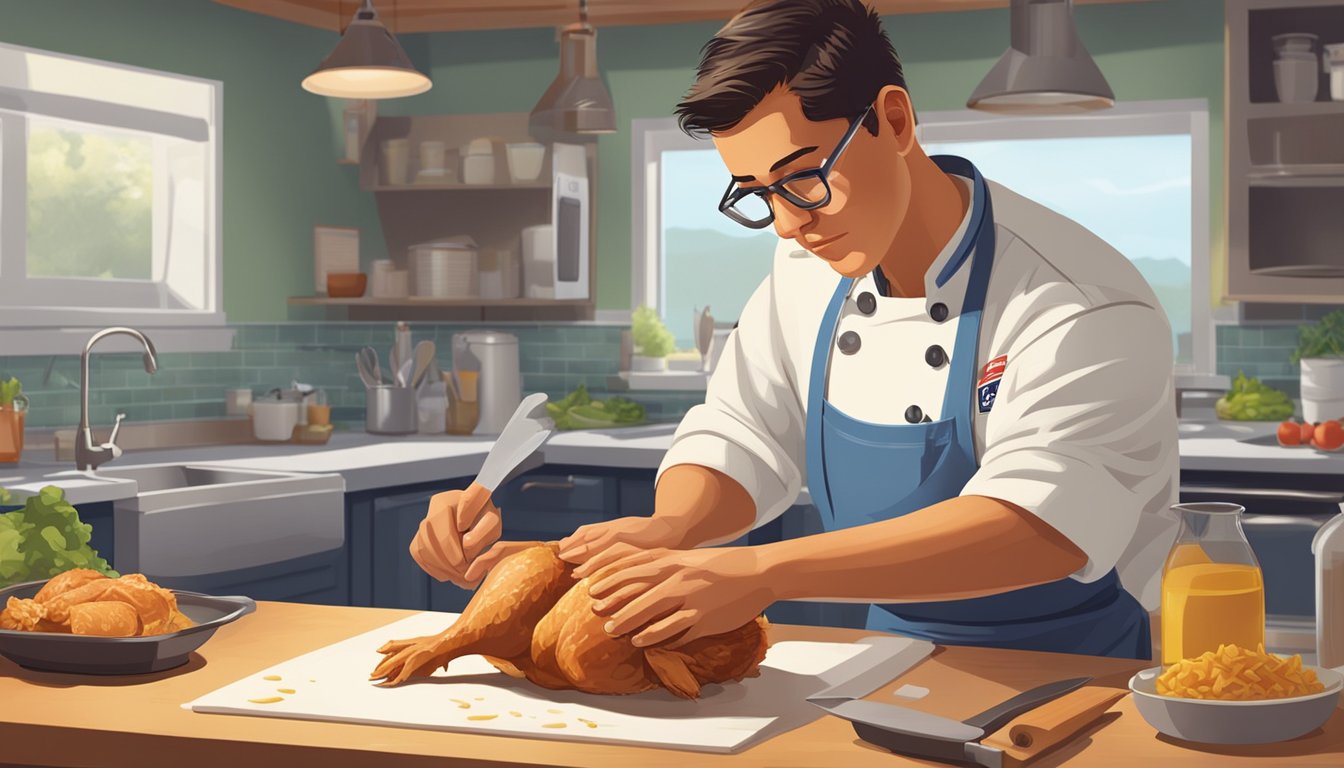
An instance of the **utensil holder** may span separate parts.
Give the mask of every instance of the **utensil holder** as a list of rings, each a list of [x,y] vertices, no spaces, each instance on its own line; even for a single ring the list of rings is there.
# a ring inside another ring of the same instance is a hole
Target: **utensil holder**
[[[366,389],[366,432],[378,434],[410,434],[417,432],[418,422],[416,391],[409,387],[399,387],[391,385],[379,385]]]

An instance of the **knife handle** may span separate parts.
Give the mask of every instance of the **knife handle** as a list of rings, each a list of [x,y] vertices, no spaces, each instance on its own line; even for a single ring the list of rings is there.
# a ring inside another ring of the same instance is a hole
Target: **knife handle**
[[[1091,677],[1078,677],[1049,683],[1024,691],[1001,703],[963,721],[968,725],[979,728],[986,733],[992,733],[1014,718],[1030,710],[1083,686],[1091,681]]]
[[[982,745],[999,749],[1005,754],[1004,765],[1021,765],[1054,746],[1072,737],[1092,723],[1127,693],[1123,690],[1088,686],[1073,691],[1016,718],[981,740]]]
[[[456,510],[457,514],[456,524],[459,533],[466,533],[477,521],[491,498],[491,491],[474,480],[463,492]]]

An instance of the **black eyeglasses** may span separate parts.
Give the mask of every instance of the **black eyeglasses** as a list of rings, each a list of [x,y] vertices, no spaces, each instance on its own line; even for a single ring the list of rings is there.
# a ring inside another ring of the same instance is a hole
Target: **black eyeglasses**
[[[736,180],[730,183],[718,207],[721,212],[740,224],[753,229],[764,228],[772,223],[775,215],[768,196],[777,195],[799,209],[810,210],[825,206],[832,199],[828,179],[829,173],[871,110],[871,105],[856,117],[836,147],[820,167],[792,173],[772,184],[760,187],[742,188],[736,186]]]

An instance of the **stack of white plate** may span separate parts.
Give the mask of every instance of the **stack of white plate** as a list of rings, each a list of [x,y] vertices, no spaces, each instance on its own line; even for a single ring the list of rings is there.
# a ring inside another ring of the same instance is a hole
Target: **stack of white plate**
[[[478,264],[478,253],[474,243],[468,237],[413,245],[409,250],[414,272],[414,296],[424,298],[469,298],[477,296]]]

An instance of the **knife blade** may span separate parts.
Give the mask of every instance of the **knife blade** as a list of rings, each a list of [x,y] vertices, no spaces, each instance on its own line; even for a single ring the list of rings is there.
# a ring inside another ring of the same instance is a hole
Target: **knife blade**
[[[865,741],[901,754],[949,762],[974,762],[989,768],[1001,768],[1003,751],[978,743],[981,738],[1024,712],[1076,689],[1091,680],[1086,677],[1051,682],[1021,693],[964,721],[959,721],[892,704],[861,701],[847,701],[823,707],[833,714],[850,720],[857,735]]]
[[[545,405],[548,399],[546,393],[537,393],[524,398],[496,440],[477,475],[475,482],[490,491],[496,490],[510,472],[538,449],[551,434],[555,423],[546,415]]]
[[[862,698],[901,675],[932,654],[936,646],[929,641],[895,636],[869,636],[855,642],[868,646],[866,650],[826,672],[822,678],[828,682],[837,681],[827,688],[807,698],[808,702],[824,709],[850,700]],[[892,647],[903,646],[893,654]]]

